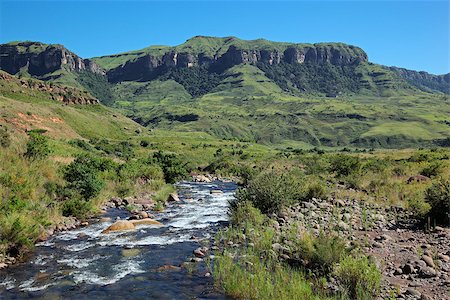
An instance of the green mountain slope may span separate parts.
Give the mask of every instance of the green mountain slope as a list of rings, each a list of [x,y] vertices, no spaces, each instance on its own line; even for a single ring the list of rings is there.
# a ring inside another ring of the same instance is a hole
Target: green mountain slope
[[[366,54],[361,48],[340,43],[301,44],[272,42],[263,39],[247,41],[232,37],[221,38],[197,36],[178,46],[153,46],[140,50],[83,60],[62,46],[36,43],[13,43],[1,45],[0,54],[5,58],[0,65],[3,70],[23,76],[28,76],[77,87],[89,93],[106,104],[120,109],[129,117],[146,127],[185,132],[206,132],[220,138],[300,146],[408,147],[440,145],[450,136],[449,75],[439,76],[397,68],[390,68],[369,62]]]

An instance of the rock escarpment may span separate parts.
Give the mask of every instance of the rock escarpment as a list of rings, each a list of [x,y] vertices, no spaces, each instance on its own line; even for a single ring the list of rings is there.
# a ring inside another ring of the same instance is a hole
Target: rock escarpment
[[[104,70],[94,62],[88,59],[83,59],[78,56],[61,45],[51,45],[35,42],[19,42],[0,45],[0,69],[12,74],[16,74],[24,71],[33,76],[43,76],[62,69],[69,71],[89,71],[98,74],[105,74]]]
[[[198,45],[203,37],[196,37],[179,46],[170,48],[164,53],[143,53],[136,58],[127,61],[121,65],[112,69],[107,72],[109,81],[114,82],[133,80],[139,80],[144,81],[153,79],[169,68],[177,68],[201,66],[205,66],[215,71],[222,71],[236,65],[244,63],[256,64],[260,62],[270,64],[291,63],[330,64],[342,66],[355,64],[368,61],[366,53],[358,47],[338,43],[322,44],[292,44],[268,42],[262,46],[253,41],[244,41],[233,38],[223,39],[223,44],[213,49],[206,48],[202,51]]]
[[[404,79],[409,83],[417,87],[422,90],[427,91],[439,91],[450,95],[450,73],[445,74],[441,75],[436,75],[432,74],[422,71],[415,71],[402,68],[394,67],[389,67],[388,69],[395,72],[398,75]]]
[[[5,83],[9,84],[8,91],[14,93],[21,93],[23,94],[39,92],[43,92],[43,96],[49,97],[51,100],[55,100],[67,104],[80,104],[84,105],[93,104],[98,104],[99,100],[94,97],[88,92],[72,87],[65,86],[58,84],[43,81],[29,78],[27,79],[19,78],[0,71],[0,94],[2,91]]]

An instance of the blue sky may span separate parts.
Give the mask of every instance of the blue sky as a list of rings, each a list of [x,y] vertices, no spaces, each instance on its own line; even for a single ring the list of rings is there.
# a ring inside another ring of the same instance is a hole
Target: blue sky
[[[195,35],[236,36],[245,39],[265,38],[276,41],[303,42],[343,42],[363,47],[372,62],[388,65],[392,65],[439,74],[450,72],[449,53],[449,1],[362,1],[245,1],[127,1],[24,1],[18,0],[10,1],[0,0],[0,43],[16,40],[34,40],[49,43],[60,43],[84,58],[140,49],[153,44],[176,45]]]

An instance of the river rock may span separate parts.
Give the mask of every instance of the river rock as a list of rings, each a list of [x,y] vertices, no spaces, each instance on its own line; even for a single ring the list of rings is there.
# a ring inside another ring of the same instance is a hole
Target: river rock
[[[147,212],[143,211],[141,211],[136,214],[138,215],[140,219],[144,219],[148,218],[148,216]]]
[[[154,225],[163,226],[163,224],[155,220],[148,218],[144,218],[146,219],[134,220],[130,220],[131,223],[136,226],[139,225]]]
[[[210,194],[222,194],[224,193],[220,190],[212,190],[211,189]]]
[[[122,249],[122,256],[125,257],[133,257],[139,255],[141,251],[140,250],[135,248],[130,248],[132,249]]]
[[[158,268],[157,267],[157,271],[177,271],[181,270],[181,267],[172,265],[165,265],[163,266],[162,266]]]
[[[135,229],[135,225],[132,221],[120,220],[109,226],[109,227],[102,231],[102,233],[106,234],[107,233],[118,231],[132,230]],[[135,220],[138,221],[142,221],[140,220]]]
[[[176,194],[178,193],[172,193],[168,196],[167,201],[168,202],[179,202],[180,200],[178,195]]]
[[[207,177],[203,175],[197,175],[193,177],[193,181],[198,182],[210,183],[211,181],[212,180]]]
[[[205,257],[205,254],[202,248],[198,248],[193,251],[193,252],[195,256],[201,258]]]
[[[433,260],[430,256],[424,255],[422,258],[423,261],[430,267],[435,268],[435,265]]]

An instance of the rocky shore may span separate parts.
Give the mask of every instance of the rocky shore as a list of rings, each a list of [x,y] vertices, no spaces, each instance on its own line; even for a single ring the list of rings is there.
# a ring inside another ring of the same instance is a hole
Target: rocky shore
[[[276,215],[270,216],[276,221],[273,225],[279,235],[279,243],[272,245],[282,259],[289,259],[289,241],[283,239],[283,228],[296,224],[317,234],[322,231],[331,231],[338,234],[347,240],[349,245],[357,246],[374,259],[383,275],[381,299],[426,299],[450,299],[450,229],[437,226],[425,232],[426,226],[411,218],[407,211],[399,207],[383,207],[358,201],[334,199],[330,201],[314,199],[310,201],[301,203]]]

